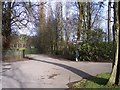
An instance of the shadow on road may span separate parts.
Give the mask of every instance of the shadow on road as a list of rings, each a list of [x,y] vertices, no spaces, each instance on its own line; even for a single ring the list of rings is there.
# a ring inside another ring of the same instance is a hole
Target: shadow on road
[[[83,71],[70,66],[58,63],[48,61],[44,61],[39,59],[37,59],[26,57],[28,59],[41,62],[55,65],[61,67],[70,71],[83,78],[84,79],[86,79],[101,85],[105,85],[106,84],[108,80],[103,78],[99,78],[91,75]],[[105,83],[103,83],[104,80]],[[94,79],[93,80],[93,78],[94,78]],[[102,81],[102,82],[101,83],[101,81]]]

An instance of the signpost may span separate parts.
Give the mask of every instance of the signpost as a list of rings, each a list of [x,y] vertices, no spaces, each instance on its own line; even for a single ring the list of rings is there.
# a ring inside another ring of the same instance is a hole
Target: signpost
[[[73,44],[75,44],[76,48],[76,62],[78,62],[79,53],[78,50],[78,42],[80,42],[76,39],[79,38],[77,36],[73,36],[73,40],[72,38]]]

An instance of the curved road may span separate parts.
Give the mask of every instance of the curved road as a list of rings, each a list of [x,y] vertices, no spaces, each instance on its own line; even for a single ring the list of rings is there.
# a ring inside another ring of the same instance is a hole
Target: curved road
[[[15,62],[9,63],[3,63],[2,83],[3,88],[68,88],[68,83],[77,81],[82,79],[83,78],[87,78],[95,76],[97,74],[104,72],[110,72],[112,67],[112,64],[110,63],[103,63],[85,62],[80,62],[66,61],[62,60],[54,59],[45,55],[27,55],[31,58],[33,58],[32,60],[24,61]],[[96,83],[98,83],[97,81]]]

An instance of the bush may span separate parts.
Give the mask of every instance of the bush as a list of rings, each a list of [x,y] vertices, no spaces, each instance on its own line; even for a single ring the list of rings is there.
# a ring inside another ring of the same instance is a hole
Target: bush
[[[78,48],[79,54],[79,60],[82,61],[98,61],[103,62],[101,61],[105,61],[109,62],[107,61],[112,61],[114,57],[114,51],[112,42],[108,44],[107,42],[103,42],[97,43],[99,42],[95,42],[91,44],[87,43],[80,43]],[[58,51],[56,51],[56,55],[59,55],[64,58],[71,60],[75,60],[76,56],[76,49],[75,45],[71,44],[70,44],[68,48],[64,47],[64,48]]]
[[[112,43],[108,44],[107,42],[103,42],[99,43],[92,43],[94,44],[82,43],[79,47],[79,60],[84,61],[112,61],[114,57],[114,52],[113,48]]]
[[[28,48],[26,49],[25,50],[25,54],[38,54],[39,52],[40,51],[36,48]]]
[[[79,59],[83,61],[86,61],[91,60],[90,57],[91,59],[90,55],[92,54],[91,51],[91,46],[88,44],[83,44],[79,46]]]
[[[64,47],[64,48],[58,51],[56,51],[57,54],[55,55],[60,55],[62,57],[66,59],[73,60],[75,60],[75,55],[76,57],[75,53],[76,55],[75,50],[75,45],[71,45],[73,44],[69,45],[69,47],[68,48]]]
[[[68,59],[73,60],[75,60],[76,55],[75,50],[75,45],[70,45],[66,52],[66,57],[67,55]]]

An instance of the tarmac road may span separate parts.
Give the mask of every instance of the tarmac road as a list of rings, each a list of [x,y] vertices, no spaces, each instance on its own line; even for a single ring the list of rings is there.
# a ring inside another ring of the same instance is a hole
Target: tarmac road
[[[68,83],[78,81],[82,79],[83,78],[87,78],[95,76],[97,74],[105,72],[111,72],[112,66],[112,64],[110,63],[106,63],[84,62],[80,62],[66,61],[52,58],[45,55],[35,55],[31,54],[33,55],[28,55],[28,57],[33,58],[32,60],[15,62],[7,63],[3,63],[2,83],[2,87],[5,88],[68,88]]]

